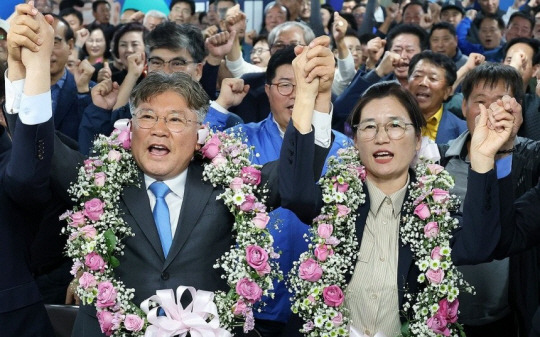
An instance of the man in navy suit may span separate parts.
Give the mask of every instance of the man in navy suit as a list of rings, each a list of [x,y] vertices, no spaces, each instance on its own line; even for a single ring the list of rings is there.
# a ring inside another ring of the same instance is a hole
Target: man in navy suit
[[[0,129],[0,212],[2,219],[0,226],[0,263],[3,275],[0,279],[0,324],[2,336],[34,336],[53,337],[54,333],[41,299],[40,293],[29,269],[28,246],[35,228],[25,215],[38,212],[39,206],[49,198],[49,174],[53,150],[53,125],[50,111],[49,64],[41,61],[49,57],[53,48],[53,30],[37,10],[29,16],[33,7],[27,4],[17,5],[17,14],[13,21],[8,39],[9,53],[8,62],[9,68],[6,81],[6,90],[24,90],[17,99],[6,101],[7,113],[20,112],[11,141],[5,129]],[[36,53],[23,46],[36,47],[34,43],[20,35],[20,23],[24,23],[40,35],[34,34],[34,39],[41,38],[43,42]],[[35,102],[48,102],[49,110],[43,108]]]
[[[75,76],[68,71],[66,67],[67,62],[74,45],[73,32],[67,22],[62,18],[58,16],[54,16],[53,29],[54,27],[54,47],[51,56],[50,68],[51,70],[51,78],[50,82],[52,99],[52,104],[55,128],[59,131],[78,142],[78,132],[84,110],[91,102],[90,91],[90,79],[94,70],[92,66],[86,61],[81,62],[75,69]]]

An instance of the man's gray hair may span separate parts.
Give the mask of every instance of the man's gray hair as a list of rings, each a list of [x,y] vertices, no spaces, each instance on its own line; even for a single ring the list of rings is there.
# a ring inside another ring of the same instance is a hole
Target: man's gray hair
[[[271,47],[274,44],[278,36],[284,31],[290,29],[294,27],[300,28],[304,33],[304,39],[307,46],[314,38],[315,40],[315,35],[312,29],[306,24],[302,22],[291,21],[287,21],[273,28],[270,33],[268,37],[268,42]]]
[[[147,21],[147,17],[151,17],[157,18],[163,20],[162,22],[168,21],[168,19],[167,15],[162,12],[158,10],[149,10],[146,14],[143,23],[144,25]]]
[[[168,74],[161,72],[152,72],[135,87],[130,96],[129,105],[131,114],[134,115],[138,107],[141,103],[150,101],[154,97],[166,92],[173,92],[181,96],[185,99],[189,109],[196,113],[198,121],[202,123],[204,121],[209,105],[209,97],[200,84],[200,83],[192,79],[191,76],[183,72],[179,72]]]

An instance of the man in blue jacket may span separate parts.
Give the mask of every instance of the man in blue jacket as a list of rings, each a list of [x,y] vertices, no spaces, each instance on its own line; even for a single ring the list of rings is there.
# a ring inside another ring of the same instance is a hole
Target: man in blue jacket
[[[279,158],[285,130],[290,120],[296,95],[296,83],[292,63],[295,57],[293,46],[275,52],[270,59],[266,73],[265,91],[268,97],[271,111],[267,118],[260,122],[241,125],[236,126],[233,130],[244,133],[248,145],[253,146],[257,155],[252,158],[253,163],[261,165]],[[299,258],[300,254],[308,249],[308,244],[304,237],[308,232],[309,226],[303,223],[290,211],[283,208],[279,208],[270,213],[271,221],[268,227],[274,238],[274,250],[280,253],[279,264],[284,276],[291,270],[293,262]],[[275,297],[265,299],[266,304],[260,312],[255,312],[256,328],[263,336],[277,336],[281,333],[285,336],[292,336],[298,333],[299,327],[294,328],[295,324],[288,321],[291,315],[289,295],[285,282],[275,284]],[[346,136],[330,129],[331,112],[332,108],[330,101],[331,92],[328,92],[328,97],[326,101],[322,99],[316,104],[313,121],[316,143],[328,147],[333,140],[328,156],[336,155],[339,149],[353,144]],[[233,90],[230,94],[220,96],[233,98],[235,89],[240,96],[245,90],[242,79],[230,79],[230,85],[223,85],[221,90]],[[321,47],[324,57],[320,57],[327,64],[328,76],[334,76],[334,61],[330,49]],[[219,99],[215,102],[226,108],[230,102],[225,102]],[[240,80],[240,87],[232,82]],[[327,171],[325,163],[323,174]]]

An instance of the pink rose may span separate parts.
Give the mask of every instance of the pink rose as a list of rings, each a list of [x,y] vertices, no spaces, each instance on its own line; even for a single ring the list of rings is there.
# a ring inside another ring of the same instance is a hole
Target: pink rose
[[[86,220],[86,218],[82,211],[78,211],[78,212],[73,213],[70,215],[71,223],[70,225],[73,227],[79,227],[85,224]]]
[[[423,203],[417,205],[414,211],[414,214],[418,216],[421,220],[424,220],[430,216],[431,214],[430,210],[427,204]]]
[[[107,157],[108,157],[108,160],[112,162],[113,161],[119,162],[122,158],[122,154],[119,151],[115,150],[110,150]]]
[[[103,259],[100,255],[95,252],[91,252],[85,256],[85,264],[90,270],[103,272],[105,267],[105,263]]]
[[[439,301],[439,308],[438,313],[448,321],[448,323],[453,323],[457,322],[457,316],[458,312],[459,302],[457,298],[452,302],[447,302],[449,301],[445,298]]]
[[[333,185],[334,189],[338,192],[342,192],[342,193],[347,191],[349,187],[349,184],[345,182],[346,183],[341,184],[336,181]]]
[[[440,203],[446,202],[449,198],[449,192],[445,190],[437,188],[434,188],[432,192],[433,198],[435,202]]]
[[[445,275],[443,270],[441,269],[439,269],[435,270],[430,268],[426,273],[426,276],[430,283],[436,284],[440,284],[443,280]]]
[[[254,207],[255,199],[256,199],[254,195],[250,194],[245,196],[245,201],[241,204],[239,208],[243,211],[246,212],[252,211]]]
[[[339,286],[335,285],[330,285],[332,286],[325,287],[323,290],[323,296],[325,304],[332,307],[337,307],[341,305],[343,303],[344,299],[344,295],[342,291]]]
[[[424,227],[424,233],[427,238],[433,238],[437,237],[439,233],[439,229],[438,224],[437,222],[428,222]]]
[[[321,278],[323,270],[315,260],[311,258],[309,258],[300,264],[299,269],[299,276],[303,279],[311,282],[315,282],[319,280]]]
[[[115,305],[116,303],[117,292],[112,283],[108,281],[105,281],[98,284],[98,292],[96,304],[97,308],[105,308],[110,307]]]
[[[246,311],[247,307],[246,303],[242,300],[241,299],[237,301],[237,302],[233,307],[233,314],[237,316],[241,315]]]
[[[338,213],[337,216],[342,217],[343,217],[350,213],[350,209],[346,206],[344,205],[338,204],[336,205]]]
[[[241,176],[245,184],[258,185],[260,184],[261,180],[261,171],[258,170],[252,167],[248,166],[249,167],[243,167],[241,170]]]
[[[94,221],[98,221],[101,217],[104,211],[105,203],[103,203],[100,199],[94,198],[84,203],[84,208],[85,206],[84,214],[90,219]]]
[[[221,154],[217,154],[211,161],[212,165],[217,166],[225,165],[227,163],[227,159]]]
[[[343,317],[341,312],[339,312],[333,319],[332,317],[332,322],[334,325],[335,326],[339,326],[343,324]]]
[[[333,236],[329,237],[331,238],[326,239],[326,244],[329,245],[334,245],[334,246],[339,244],[341,241],[335,237]]]
[[[86,289],[95,287],[97,283],[95,277],[91,274],[87,272],[84,272],[79,279],[79,283],[82,288],[86,290]]]
[[[361,181],[365,181],[367,174],[367,173],[364,166],[362,165],[357,167],[358,176],[360,177]]]
[[[262,248],[256,245],[250,245],[246,247],[246,260],[249,265],[256,270],[259,275],[266,274],[270,272],[270,267],[268,263],[268,255],[266,251]]]
[[[241,296],[245,298],[249,302],[253,304],[259,300],[262,296],[262,290],[257,283],[249,280],[248,278],[244,277],[237,282],[236,287],[236,292]]]
[[[94,238],[97,234],[97,232],[94,226],[90,225],[87,225],[79,229],[79,230],[85,237],[90,239]]]
[[[333,250],[329,248],[329,246],[322,244],[318,244],[314,251],[314,255],[316,256],[319,261],[323,261],[324,263],[328,257],[329,256],[333,254]]]
[[[444,167],[440,165],[436,164],[428,164],[427,167],[431,174],[435,174],[435,175],[443,171],[444,169]]]
[[[102,333],[103,333],[107,336],[111,336],[114,331],[114,323],[113,321],[114,317],[112,313],[108,311],[98,311],[96,314]]]
[[[330,224],[319,224],[318,229],[317,229],[319,237],[323,238],[324,239],[328,239],[331,235],[333,231],[333,226]]]
[[[241,189],[243,185],[243,180],[239,177],[237,177],[233,179],[230,184],[230,188],[235,191],[239,190]]]
[[[270,217],[265,213],[257,213],[255,217],[252,219],[253,223],[256,228],[262,229],[266,228],[267,225],[270,219]]]
[[[450,336],[450,332],[448,328],[447,327],[447,320],[439,314],[437,312],[437,314],[429,318],[426,323],[429,328],[434,332],[445,336]]]
[[[125,326],[128,331],[131,331],[136,332],[141,331],[144,326],[144,320],[140,317],[137,315],[132,314],[128,314],[125,318],[124,323]]]
[[[213,159],[219,152],[221,142],[218,136],[217,135],[213,135],[205,144],[200,150],[205,158]]]
[[[99,172],[94,175],[94,184],[99,187],[103,187],[105,184],[106,178],[106,174],[103,172]]]
[[[95,171],[94,160],[92,159],[87,159],[83,161],[85,172],[88,174],[93,173],[94,169]]]
[[[131,145],[131,133],[129,129],[125,129],[127,130],[122,130],[119,134],[117,138],[118,143],[125,149],[127,150],[130,149]]]
[[[431,255],[431,259],[436,260],[441,260],[442,256],[442,254],[440,252],[441,248],[438,246],[437,246],[432,250]]]
[[[201,145],[204,145],[209,135],[209,130],[207,126],[208,125],[204,125],[204,128],[198,130],[198,139],[197,143]]]

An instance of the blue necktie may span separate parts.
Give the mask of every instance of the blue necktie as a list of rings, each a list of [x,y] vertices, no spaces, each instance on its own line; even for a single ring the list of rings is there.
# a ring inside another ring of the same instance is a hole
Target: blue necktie
[[[153,216],[156,224],[165,258],[167,256],[172,243],[172,233],[171,229],[169,209],[165,200],[165,197],[170,191],[169,187],[164,183],[160,181],[155,181],[157,182],[152,183],[149,188],[156,197],[156,202],[155,206],[153,210]]]

